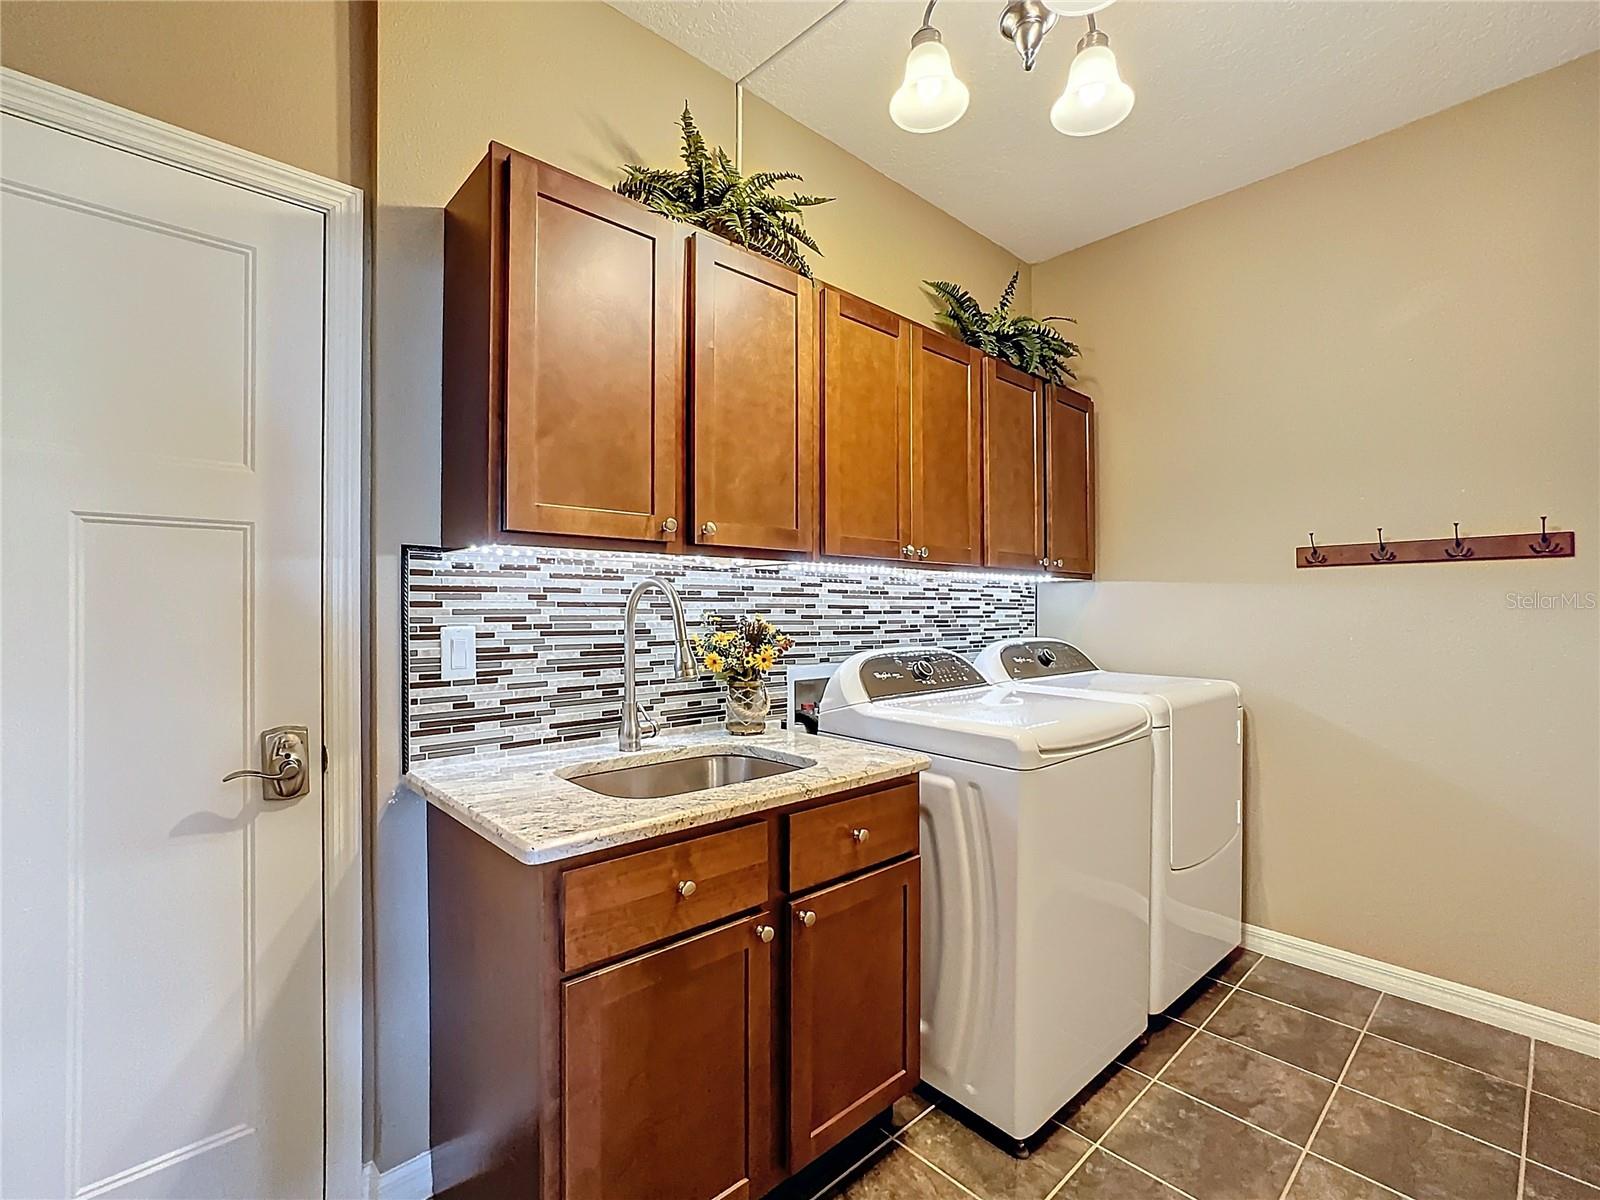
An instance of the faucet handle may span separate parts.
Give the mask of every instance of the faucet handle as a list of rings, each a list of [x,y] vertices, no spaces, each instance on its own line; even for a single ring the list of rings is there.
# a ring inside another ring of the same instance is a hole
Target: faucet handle
[[[647,708],[641,703],[636,705],[636,709],[642,729],[640,734],[641,738],[656,737],[660,731],[659,726],[650,715]]]

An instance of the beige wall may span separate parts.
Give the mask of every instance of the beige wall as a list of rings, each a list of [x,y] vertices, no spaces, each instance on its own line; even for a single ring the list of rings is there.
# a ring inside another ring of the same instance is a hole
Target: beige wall
[[[398,548],[403,542],[432,543],[438,539],[439,338],[442,208],[493,139],[605,184],[614,182],[624,161],[669,165],[676,161],[678,113],[687,99],[708,138],[733,150],[735,111],[733,84],[608,7],[597,3],[482,4],[392,3],[379,7],[375,340],[375,477],[374,516],[377,659],[378,795],[384,800],[399,778]],[[996,296],[1016,264],[1011,255],[753,97],[746,104],[745,167],[788,168],[805,174],[804,189],[839,198],[806,218],[825,253],[812,261],[818,275],[919,320],[930,316],[922,278],[960,279],[986,298]],[[426,927],[422,806],[405,794],[380,806],[375,850],[377,1003],[377,1162],[393,1167],[427,1145]]]
[[[262,0],[109,0],[6,0],[0,7],[0,64],[301,168],[365,188],[371,183],[372,75],[375,4]]]
[[[1041,595],[1041,624],[1117,667],[1232,677],[1241,683],[1248,711],[1247,920],[1591,1020],[1600,1017],[1600,760],[1598,756],[1600,616],[1595,609],[1516,609],[1511,593],[1587,594],[1600,590],[1600,347],[1600,79],[1593,55],[1423,121],[1034,267],[1034,293],[1041,309],[1075,313],[1099,422],[1100,569],[1095,583],[1049,585]],[[1297,572],[1292,551],[1315,529],[1320,543],[1437,536],[1535,529],[1546,512],[1555,528],[1577,530],[1577,559]]]

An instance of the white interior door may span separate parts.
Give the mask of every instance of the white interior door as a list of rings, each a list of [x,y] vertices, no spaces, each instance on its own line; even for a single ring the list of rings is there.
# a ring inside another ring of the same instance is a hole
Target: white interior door
[[[322,1195],[323,1105],[320,522],[324,217],[319,213],[6,114],[0,141],[0,831],[0,1195],[234,1198],[308,1197]],[[260,766],[259,731],[278,725],[308,726],[310,792],[297,800],[266,800],[258,781],[220,782],[230,770]]]

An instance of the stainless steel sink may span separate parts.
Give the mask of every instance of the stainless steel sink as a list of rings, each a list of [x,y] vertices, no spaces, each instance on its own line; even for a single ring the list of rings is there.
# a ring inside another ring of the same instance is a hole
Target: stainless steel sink
[[[657,798],[695,792],[788,773],[813,764],[805,760],[779,761],[747,754],[725,753],[659,761],[618,768],[597,770],[571,776],[571,781],[591,791],[619,798]]]

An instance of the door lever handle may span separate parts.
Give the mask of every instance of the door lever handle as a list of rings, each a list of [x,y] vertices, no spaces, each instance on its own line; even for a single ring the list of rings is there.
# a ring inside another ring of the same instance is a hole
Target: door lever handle
[[[306,768],[306,748],[308,729],[302,726],[281,726],[263,731],[261,735],[261,757],[263,764],[273,770],[244,769],[232,772],[222,778],[224,783],[244,778],[261,779],[263,799],[277,801],[295,799],[309,791],[309,774]]]

